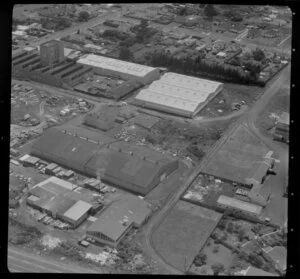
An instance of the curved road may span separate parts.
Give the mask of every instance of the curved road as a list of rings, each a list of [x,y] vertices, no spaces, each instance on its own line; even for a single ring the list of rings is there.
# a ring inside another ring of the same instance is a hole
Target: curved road
[[[174,267],[164,260],[162,256],[155,250],[155,245],[153,245],[151,236],[167,215],[175,205],[181,196],[197,176],[202,169],[208,162],[212,158],[215,153],[236,129],[240,125],[247,125],[251,131],[257,135],[262,141],[274,151],[279,153],[280,159],[284,162],[280,164],[281,168],[278,175],[281,177],[280,182],[286,173],[285,172],[287,168],[286,161],[286,149],[281,147],[281,145],[274,143],[271,139],[267,139],[258,132],[254,125],[255,120],[271,98],[275,95],[282,86],[285,83],[289,80],[290,74],[290,65],[277,75],[265,89],[265,91],[261,97],[242,117],[232,124],[232,125],[216,144],[211,149],[197,168],[193,170],[187,181],[177,191],[156,215],[151,218],[144,229],[144,246],[153,259],[169,273],[172,274],[182,274],[182,272]]]

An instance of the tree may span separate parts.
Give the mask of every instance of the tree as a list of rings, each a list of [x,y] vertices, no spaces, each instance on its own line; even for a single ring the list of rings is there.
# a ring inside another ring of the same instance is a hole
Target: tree
[[[218,253],[219,251],[219,245],[215,245],[212,251],[214,253]]]
[[[214,273],[214,275],[217,275],[225,270],[225,268],[223,264],[221,263],[215,263],[217,264],[213,264],[211,267]]]
[[[119,57],[120,59],[125,60],[131,60],[133,57],[133,53],[126,47],[122,47],[120,50]]]
[[[203,253],[200,253],[195,257],[194,262],[194,263],[196,266],[200,266],[205,265],[207,260],[207,256],[204,254]]]
[[[239,241],[242,241],[244,238],[246,234],[245,229],[241,228],[240,228],[238,232],[238,237]]]
[[[204,15],[208,17],[210,19],[211,19],[215,16],[219,14],[218,13],[213,4],[207,4],[204,9]]]
[[[226,221],[225,220],[221,220],[218,225],[218,227],[222,230],[224,230],[226,226]]]
[[[78,19],[80,22],[87,21],[88,21],[88,20],[90,16],[88,12],[86,11],[81,11],[78,15]]]
[[[227,226],[227,230],[229,233],[233,233],[234,229],[234,226],[232,222],[229,222]]]
[[[252,54],[253,58],[257,61],[261,61],[261,63],[264,59],[265,61],[266,56],[265,58],[265,54],[260,48],[256,48],[256,49],[252,51]]]

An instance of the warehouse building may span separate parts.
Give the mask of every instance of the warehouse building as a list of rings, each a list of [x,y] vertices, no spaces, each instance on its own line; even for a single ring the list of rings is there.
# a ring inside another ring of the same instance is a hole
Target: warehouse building
[[[139,146],[117,142],[113,138],[109,144],[104,136],[104,145],[100,139],[96,141],[81,137],[80,135],[72,135],[54,128],[51,128],[44,132],[42,136],[33,144],[31,152],[36,156],[81,173],[97,178],[100,172],[103,181],[125,189],[135,193],[145,195],[162,181],[170,174],[178,168],[178,161],[172,158],[155,151]]]
[[[218,206],[221,208],[225,210],[232,210],[238,213],[241,213],[246,214],[253,217],[257,217],[261,214],[262,208],[261,206],[246,202],[230,197],[222,195],[220,195],[217,201]]]
[[[153,82],[148,88],[141,90],[139,94],[135,98],[136,104],[147,108],[158,110],[169,113],[186,117],[193,117],[207,105],[207,103],[221,92],[223,88],[223,84],[218,82],[172,73],[165,73],[160,80]]]
[[[78,227],[88,216],[88,214],[93,205],[81,199],[81,195],[73,191],[74,185],[66,181],[59,179],[55,177],[50,177],[31,188],[27,200],[27,204],[34,208],[46,213],[52,216],[70,224],[74,228]]]
[[[159,78],[160,76],[159,69],[151,67],[119,60],[102,56],[91,54],[81,57],[78,61],[78,63],[87,66],[93,67],[94,73],[100,75],[107,75],[121,78],[121,79],[134,81],[138,82],[142,84],[147,84]]]
[[[148,206],[147,202],[146,202],[141,198],[131,195],[126,198],[120,200],[116,200],[104,210],[94,223],[88,228],[87,233],[90,236],[98,242],[102,244],[107,244],[116,247],[119,243],[132,227],[137,228],[141,227],[143,223],[145,223],[149,217],[151,213],[151,211]]]

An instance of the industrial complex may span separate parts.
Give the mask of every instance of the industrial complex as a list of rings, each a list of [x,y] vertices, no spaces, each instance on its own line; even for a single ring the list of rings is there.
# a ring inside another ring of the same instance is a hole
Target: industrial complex
[[[160,80],[154,82],[147,88],[141,91],[135,98],[136,103],[141,106],[158,110],[186,117],[193,117],[202,109],[203,109],[208,102],[222,91],[223,85],[220,83],[208,80],[190,77],[173,73],[167,73],[162,76]]]
[[[145,195],[178,167],[178,161],[167,157],[159,153],[148,150],[144,148],[140,148],[139,153],[137,148],[128,146],[123,148],[115,144],[104,143],[99,140],[98,142],[92,141],[87,138],[84,139],[77,135],[71,135],[53,128],[45,132],[32,147],[32,155],[48,160],[90,176],[97,177],[100,175],[101,179],[119,187],[121,187],[133,192]]]
[[[228,5],[168,3],[101,4],[30,4],[14,6],[12,33],[13,37],[11,101],[9,196],[8,266],[10,272],[76,272],[108,274],[160,274],[284,276],[292,265],[287,264],[287,218],[288,198],[292,189],[289,185],[289,121],[291,38],[292,11],[280,6]]]

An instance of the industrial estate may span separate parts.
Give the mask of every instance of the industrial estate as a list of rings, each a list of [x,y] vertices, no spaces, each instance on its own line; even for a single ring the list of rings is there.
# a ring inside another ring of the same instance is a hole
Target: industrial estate
[[[31,4],[14,6],[12,43],[11,128],[10,154],[9,199],[8,268],[10,272],[35,272],[155,274],[175,274],[249,276],[285,276],[287,268],[287,221],[290,76],[292,13],[288,7],[197,4],[148,4]]]

